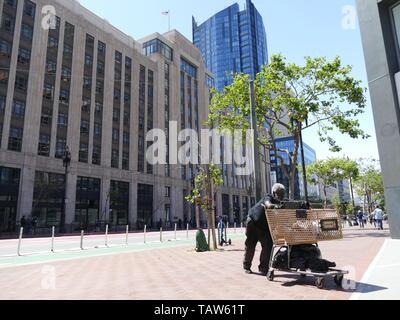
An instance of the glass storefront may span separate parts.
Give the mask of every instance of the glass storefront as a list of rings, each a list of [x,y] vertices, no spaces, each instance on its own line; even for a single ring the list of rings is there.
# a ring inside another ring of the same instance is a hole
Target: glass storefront
[[[63,206],[63,202],[65,191],[65,175],[36,171],[32,207],[32,216],[37,219],[37,228],[50,228],[54,225],[56,227],[60,225]]]
[[[138,184],[137,205],[137,228],[142,229],[146,224],[148,228],[153,228],[153,185]]]
[[[17,207],[19,187],[20,175],[20,169],[16,169],[3,167],[0,167],[0,233],[5,232],[14,232],[16,229],[16,225]]]
[[[94,230],[99,222],[100,188],[101,180],[99,179],[84,177],[78,177],[77,181],[76,198],[75,223],[75,230]]]
[[[111,181],[110,198],[110,221],[109,221],[112,226],[125,226],[129,224],[129,183],[122,182],[118,181]]]

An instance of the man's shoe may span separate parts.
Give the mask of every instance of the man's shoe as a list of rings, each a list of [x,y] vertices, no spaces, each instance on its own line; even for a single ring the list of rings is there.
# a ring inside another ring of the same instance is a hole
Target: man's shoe
[[[253,273],[251,269],[244,269],[245,273],[248,274],[252,274]]]

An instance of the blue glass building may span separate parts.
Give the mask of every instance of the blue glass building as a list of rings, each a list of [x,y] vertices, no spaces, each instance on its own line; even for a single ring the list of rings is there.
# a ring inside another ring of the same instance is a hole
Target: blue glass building
[[[193,19],[193,42],[201,51],[207,67],[215,76],[216,88],[218,91],[222,91],[224,87],[231,84],[233,79],[233,74],[242,72],[248,74],[253,78],[257,73],[261,71],[261,67],[268,62],[267,40],[266,33],[262,17],[257,10],[251,0],[246,0],[246,9],[241,11],[237,3],[221,11],[200,25]]]
[[[288,197],[289,185],[289,179],[285,175],[282,169],[281,164],[281,160],[271,151],[270,157],[271,163],[271,169],[272,175],[276,175],[275,176],[274,182],[280,183],[286,186]],[[279,150],[288,150],[291,155],[292,155],[295,149],[294,137],[286,137],[284,138],[276,139],[276,148]],[[302,172],[297,172],[295,179],[295,199],[304,199],[305,195],[303,179]],[[305,164],[309,165],[313,163],[317,160],[316,151],[305,143],[304,144],[304,154]],[[319,199],[320,196],[319,187],[314,185],[308,185],[308,192],[310,199]],[[285,165],[290,173],[290,163],[288,155],[284,152],[279,152],[279,155],[283,158]],[[299,150],[298,163],[300,166],[302,163],[301,150]]]

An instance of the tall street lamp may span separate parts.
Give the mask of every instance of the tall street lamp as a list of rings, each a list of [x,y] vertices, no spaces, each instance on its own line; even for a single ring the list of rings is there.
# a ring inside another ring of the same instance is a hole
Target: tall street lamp
[[[63,165],[65,169],[64,189],[64,193],[62,210],[60,228],[60,233],[65,233],[65,224],[66,216],[67,196],[67,186],[68,170],[70,166],[71,160],[71,154],[69,150],[69,148],[67,145],[63,158]]]

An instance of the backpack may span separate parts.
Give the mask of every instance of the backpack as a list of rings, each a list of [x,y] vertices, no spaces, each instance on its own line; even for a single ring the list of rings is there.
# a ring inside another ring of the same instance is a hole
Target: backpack
[[[196,252],[205,252],[209,251],[209,247],[207,242],[206,237],[203,231],[204,230],[199,229],[196,234]]]

